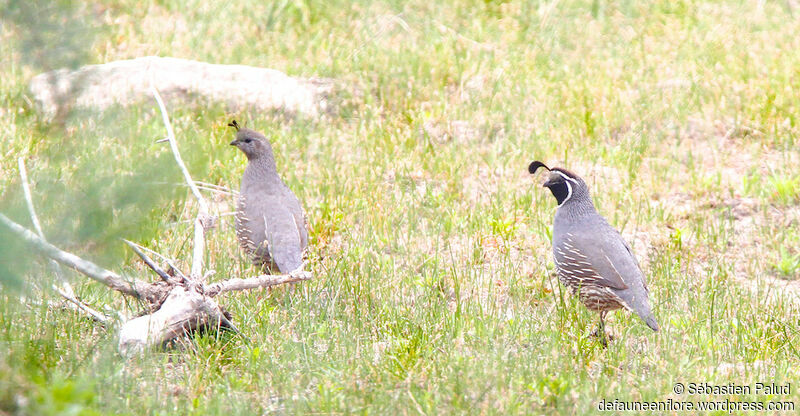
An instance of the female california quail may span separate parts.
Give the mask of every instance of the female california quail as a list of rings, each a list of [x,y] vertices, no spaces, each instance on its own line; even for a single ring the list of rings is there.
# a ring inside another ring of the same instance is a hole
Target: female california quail
[[[308,236],[304,214],[299,201],[278,175],[271,145],[264,135],[251,129],[243,128],[234,120],[228,125],[237,129],[236,138],[229,144],[239,148],[249,160],[242,179],[235,219],[235,228],[240,245],[253,258],[253,263],[271,270],[277,269],[282,273],[289,273],[302,265],[303,253],[308,243]]]
[[[549,168],[541,162],[535,161],[529,165],[529,173],[533,175],[540,166],[551,172],[543,186],[549,188],[559,204],[555,216],[553,228],[553,254],[559,280],[573,291],[578,293],[579,299],[587,308],[600,314],[599,334],[605,344],[604,319],[606,313],[623,307],[633,311],[654,331],[659,330],[648,300],[648,290],[644,276],[630,248],[620,235],[595,209],[585,182],[572,172],[561,168]]]

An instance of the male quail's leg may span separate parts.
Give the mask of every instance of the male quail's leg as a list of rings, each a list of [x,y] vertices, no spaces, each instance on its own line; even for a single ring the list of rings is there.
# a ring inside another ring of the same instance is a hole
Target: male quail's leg
[[[600,320],[597,327],[590,333],[586,336],[589,337],[599,337],[601,336],[603,331],[604,331],[603,324],[603,312],[599,312],[600,316]]]
[[[601,335],[600,336],[600,340],[601,344],[605,347],[607,347],[607,345],[608,341],[605,329],[605,324],[604,319],[607,312],[605,311],[601,311],[600,314],[600,319],[599,330]]]
[[[600,311],[600,321],[598,327],[592,334],[594,336],[599,337],[600,343],[605,347],[607,347],[607,343],[609,340],[613,340],[613,336],[606,334],[605,327],[604,318],[608,311]]]

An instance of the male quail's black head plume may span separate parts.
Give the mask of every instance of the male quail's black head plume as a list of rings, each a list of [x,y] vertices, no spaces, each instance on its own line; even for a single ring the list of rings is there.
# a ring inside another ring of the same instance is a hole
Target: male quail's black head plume
[[[271,269],[277,268],[281,273],[289,273],[302,265],[303,253],[308,243],[308,236],[304,214],[299,201],[278,175],[271,145],[264,135],[251,129],[243,128],[234,120],[228,125],[237,129],[236,138],[229,144],[239,148],[248,157],[248,164],[243,175],[235,219],[236,232],[240,243],[247,253],[252,256],[253,262]]]
[[[556,212],[553,229],[553,255],[559,278],[562,283],[578,293],[580,299],[589,309],[600,313],[602,332],[605,313],[624,307],[633,311],[654,331],[658,331],[658,326],[651,310],[645,278],[631,249],[621,236],[595,209],[585,182],[572,172],[561,168],[549,168],[541,162],[535,161],[529,165],[529,173],[534,174],[540,166],[550,171],[549,179],[542,186],[549,188],[559,204]]]

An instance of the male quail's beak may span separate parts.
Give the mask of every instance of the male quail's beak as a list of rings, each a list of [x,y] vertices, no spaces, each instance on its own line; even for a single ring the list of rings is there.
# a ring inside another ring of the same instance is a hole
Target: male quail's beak
[[[558,182],[551,179],[548,180],[541,185],[544,187],[545,187],[549,188],[557,183]]]
[[[549,176],[547,181],[543,183],[543,187],[545,187],[549,188],[557,184],[563,180],[560,175],[555,174],[551,173]]]

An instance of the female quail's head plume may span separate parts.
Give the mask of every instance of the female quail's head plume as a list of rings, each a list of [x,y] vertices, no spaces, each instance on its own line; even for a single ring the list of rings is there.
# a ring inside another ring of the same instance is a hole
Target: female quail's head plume
[[[643,274],[631,249],[621,236],[596,210],[590,196],[588,186],[579,176],[563,168],[550,168],[540,161],[534,161],[528,166],[529,173],[534,174],[540,167],[550,171],[548,179],[543,185],[549,189],[558,203],[553,228],[553,255],[559,279],[563,284],[578,294],[581,301],[589,309],[600,313],[600,334],[604,332],[604,318],[606,313],[623,307],[636,313],[654,332],[659,329],[651,309],[648,297],[649,291]]]

